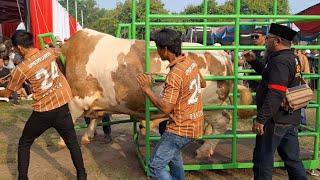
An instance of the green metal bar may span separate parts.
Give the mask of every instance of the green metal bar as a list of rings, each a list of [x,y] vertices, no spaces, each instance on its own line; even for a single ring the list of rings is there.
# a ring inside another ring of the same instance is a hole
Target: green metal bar
[[[203,108],[204,111],[217,110],[222,110],[226,109],[227,110],[233,110],[234,108],[234,106],[232,105],[204,105]],[[237,109],[243,110],[248,109],[256,109],[256,105],[239,105],[238,104]],[[310,104],[306,107],[309,108],[318,108],[319,106],[319,104]],[[150,112],[159,112],[159,110],[155,107],[150,107]]]
[[[234,80],[236,76],[204,76],[204,78],[206,81],[210,81],[225,80]],[[261,80],[261,76],[259,75],[249,75],[247,76],[239,76],[238,79],[241,80]],[[157,77],[153,79],[157,82],[163,82],[165,79],[165,77]]]
[[[121,120],[117,121],[105,122],[98,123],[98,125],[96,126],[110,125],[120,124],[125,123],[130,123],[135,122],[134,120],[130,119],[128,120]],[[78,124],[73,127],[76,129],[80,129],[87,128],[88,126],[88,125],[84,123],[85,124]]]
[[[128,28],[128,32],[130,32],[131,26],[130,24],[125,23],[121,23],[117,25],[116,36],[116,37],[121,38],[121,30],[124,28]],[[130,35],[127,36],[130,37]]]
[[[300,127],[302,127],[309,131],[315,132],[317,131],[313,128],[302,124],[300,124]]]
[[[143,168],[146,173],[148,172],[146,164],[144,160],[144,157],[143,157],[141,152],[139,148],[139,145],[137,144],[135,144],[135,149],[136,153],[138,156],[139,161]]]
[[[273,15],[276,16],[277,16],[278,12],[278,4],[277,0],[273,0]],[[275,22],[276,19],[273,19],[272,22]]]
[[[207,45],[207,26],[205,23],[203,26],[203,45]],[[208,0],[204,0],[203,3],[204,3],[203,10],[203,14],[206,15],[208,14]],[[209,20],[205,19],[202,21],[206,23],[206,22]]]
[[[116,33],[116,37],[120,38],[121,36],[121,30],[122,26],[119,24],[118,23]]]
[[[130,25],[132,31],[131,31],[130,35],[131,34],[132,39],[136,39],[136,2],[137,4],[136,0],[133,0],[132,3],[132,10],[131,19],[132,17],[131,21],[132,19],[131,23],[131,27]]]
[[[145,51],[146,49],[145,57],[146,59],[145,72],[148,73],[150,72],[150,0],[146,0],[145,3]],[[150,175],[150,171],[148,162],[150,161],[150,139],[149,141],[150,135],[150,107],[151,105],[150,100],[147,96],[146,98],[145,104],[145,108],[146,128],[146,134],[145,141],[146,147],[145,145],[146,153],[145,158],[146,162],[145,165],[147,172],[148,177]]]
[[[57,42],[55,37],[53,33],[47,33],[43,34],[39,34],[38,37],[40,44],[42,50],[43,48],[44,50],[45,46],[44,38],[50,38],[53,44],[53,45],[57,45]],[[59,57],[61,62],[64,67],[65,67],[66,61],[65,62],[65,58],[61,53]]]
[[[156,26],[154,27],[161,26],[201,26],[205,25],[210,26],[231,26],[235,25],[235,22],[229,21],[231,22],[150,22],[150,26]],[[265,21],[243,21],[239,23],[241,24],[239,25],[269,25],[273,22]],[[286,20],[275,20],[276,23],[280,23],[280,24],[293,22],[294,21]],[[143,22],[136,22],[135,25],[138,26],[143,26],[146,24]],[[129,22],[128,25],[130,25]]]
[[[239,55],[240,29],[240,15],[241,11],[240,6],[240,0],[236,0],[238,1],[235,1],[235,15],[236,13],[235,22],[234,42],[234,44],[236,47],[234,50],[234,74],[236,74],[235,78],[234,78],[233,82],[235,85],[238,84],[238,63]],[[237,163],[237,133],[238,115],[237,117],[238,109],[238,91],[237,86],[233,86],[233,104],[234,108],[233,111],[232,130],[233,137],[232,140],[232,153],[231,155],[232,163],[235,164]]]
[[[314,140],[314,154],[313,159],[319,161],[319,137],[320,136],[316,136]],[[316,109],[316,120],[315,129],[318,134],[319,135],[320,135],[320,107],[319,105]],[[318,76],[317,83],[317,89],[316,100],[317,104],[320,104],[320,79]],[[318,65],[317,67],[318,71],[318,75],[320,75],[320,61],[318,61]],[[317,43],[320,44],[320,42]],[[320,48],[319,49],[320,51]]]
[[[230,139],[234,138],[234,135],[232,134],[215,134],[211,135],[204,135],[200,138],[197,139],[199,140],[216,139]],[[254,139],[256,138],[256,134],[250,133],[245,133],[241,134],[236,134],[236,138],[239,139]],[[317,133],[318,132],[314,132],[306,131],[307,132],[302,132],[298,134],[299,137],[303,137],[310,136],[314,137],[319,136]],[[156,141],[160,140],[160,136],[151,136],[150,139],[152,141]]]
[[[241,80],[261,80],[262,79],[260,75],[249,75],[251,76],[247,75],[249,76],[239,76],[238,79]]]
[[[233,50],[237,47],[232,45],[228,45],[226,46],[183,46],[182,49],[183,50],[201,51],[206,50]],[[263,46],[250,46],[244,45],[242,46],[238,46],[239,50],[265,50],[265,47]],[[306,46],[299,45],[295,46],[292,46],[292,48],[299,49],[320,49],[320,45],[312,45]],[[156,50],[156,48],[155,46],[151,46],[151,50]]]
[[[255,70],[251,69],[244,69],[242,70],[238,70],[239,73],[255,73]]]
[[[238,17],[242,19],[279,19],[298,20],[319,20],[320,18],[320,16],[318,15],[240,15],[238,16],[234,14],[232,15],[187,15],[169,14],[171,15],[163,14],[152,14],[151,16],[150,14],[150,19],[234,19]]]
[[[187,171],[194,170],[198,171],[201,170],[212,170],[231,169],[236,169],[251,168],[253,167],[253,163],[249,162],[240,163],[238,162],[239,163],[234,163],[216,164],[211,164],[193,165],[184,165],[184,170],[189,170]],[[319,163],[319,161],[315,160],[306,160],[302,161],[305,167],[309,167],[309,169],[315,169],[318,167]],[[284,167],[284,163],[282,162],[274,162],[273,167]]]
[[[133,39],[132,34],[132,26],[128,26],[128,39]]]
[[[303,74],[303,78],[306,79],[316,79],[320,78],[320,75],[319,74],[305,73],[301,73]]]

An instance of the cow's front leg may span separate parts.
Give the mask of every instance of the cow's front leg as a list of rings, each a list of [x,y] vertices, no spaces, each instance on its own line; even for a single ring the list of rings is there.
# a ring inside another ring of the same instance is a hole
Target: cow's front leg
[[[150,131],[156,133],[158,132],[158,128],[159,124],[160,123],[169,119],[166,117],[165,118],[161,118],[155,119],[150,122]],[[146,134],[146,120],[140,120],[140,126],[139,124],[140,132],[141,134],[145,136]]]
[[[219,115],[215,113],[210,115],[206,120],[208,123],[208,125],[205,132],[206,135],[215,134],[220,134],[225,133],[230,122],[231,118],[231,116],[229,112],[225,111],[220,111]],[[208,139],[210,140],[205,140],[203,145],[199,148],[196,151],[196,158],[207,158],[212,156],[219,141],[218,139]]]
[[[94,136],[94,132],[95,132],[98,121],[98,119],[94,118],[92,118],[88,127],[81,139],[82,144],[86,144],[85,145],[90,143],[90,138],[91,140]]]
[[[58,143],[59,150],[60,149],[62,149],[66,147],[66,145],[63,139],[62,138],[61,136],[60,139]],[[76,119],[72,118],[73,122],[74,125],[76,121]]]

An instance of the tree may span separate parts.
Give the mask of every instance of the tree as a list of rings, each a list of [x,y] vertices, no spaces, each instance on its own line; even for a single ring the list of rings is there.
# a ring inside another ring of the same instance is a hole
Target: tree
[[[275,0],[266,0],[262,1],[252,0],[241,0],[241,14],[263,15],[269,15],[273,13],[273,1]],[[208,3],[208,14],[234,14],[234,0],[230,0],[226,1],[223,5],[218,6],[215,0],[209,0]],[[203,10],[203,3],[200,4],[200,5],[193,6],[195,5],[188,5],[182,13],[187,14],[201,14],[203,13],[202,8]],[[278,14],[289,14],[289,4],[288,0],[278,0]]]
[[[103,16],[106,11],[105,9],[102,9],[98,7],[96,1],[94,0],[82,0],[80,1],[78,0],[77,8],[78,14],[78,22],[81,22],[81,10],[83,10],[84,20],[84,27],[92,28],[93,24],[95,24],[96,21]],[[69,0],[69,12],[74,18],[75,16],[75,0]],[[59,0],[59,2],[63,7],[67,8],[67,0]]]
[[[132,3],[131,5],[131,0],[126,0],[124,3],[118,2],[115,9],[113,10],[108,10],[104,13],[103,17],[96,21],[95,25],[93,27],[97,30],[113,35],[115,35],[116,28],[119,23],[131,23],[131,9]],[[159,0],[151,0],[150,3],[150,12],[153,14],[165,14],[169,12],[164,8],[164,4]],[[144,20],[145,14],[145,0],[139,0],[137,3],[137,7],[136,11],[137,15],[136,20],[138,22],[143,22]],[[143,27],[137,27],[137,38],[143,38],[144,34],[144,30]],[[104,24],[105,25],[101,28],[102,27],[100,26]]]

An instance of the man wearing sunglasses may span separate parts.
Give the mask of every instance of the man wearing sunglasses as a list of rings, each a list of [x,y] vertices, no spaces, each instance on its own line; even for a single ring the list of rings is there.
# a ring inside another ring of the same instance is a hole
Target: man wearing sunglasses
[[[264,46],[265,44],[265,34],[262,28],[258,28],[254,30],[253,31],[250,37],[252,41],[253,45],[260,46]],[[253,50],[252,52],[255,54],[256,60],[261,61],[261,62],[265,63],[264,58],[264,51],[260,50]],[[249,88],[252,90],[250,91],[256,92],[259,82],[258,80],[249,80],[248,82]],[[246,69],[252,69],[252,68],[249,63],[249,65],[247,65]],[[257,73],[252,73],[249,75],[257,75]],[[255,103],[255,100],[254,101]]]
[[[244,54],[246,61],[250,63],[256,72],[262,75],[262,79],[258,86],[256,95],[257,107],[257,117],[253,123],[252,131],[257,133],[255,146],[253,156],[254,169],[254,180],[272,180],[272,170],[274,159],[274,154],[276,149],[284,163],[290,180],[306,180],[307,178],[301,159],[299,158],[300,152],[298,137],[298,128],[300,121],[301,110],[297,110],[292,112],[287,112],[281,105],[286,93],[287,89],[299,85],[299,70],[298,61],[291,47],[291,42],[297,33],[288,27],[276,24],[271,24],[269,34],[266,39],[266,64],[256,60],[255,54],[251,51]]]

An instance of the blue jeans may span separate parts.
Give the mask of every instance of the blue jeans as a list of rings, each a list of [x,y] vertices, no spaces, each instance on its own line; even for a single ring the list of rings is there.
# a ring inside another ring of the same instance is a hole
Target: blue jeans
[[[183,180],[184,178],[183,159],[182,161],[181,151],[184,147],[192,141],[192,139],[184,137],[179,136],[172,133],[167,132],[163,132],[165,133],[161,136],[160,142],[157,145],[154,151],[154,153],[151,159],[150,164],[151,177],[155,180]],[[166,165],[169,165],[170,169],[170,174],[166,169]]]
[[[268,121],[264,127],[264,135],[256,135],[256,144],[254,149],[253,158],[254,168],[253,166],[254,176],[254,180],[272,180],[272,170],[274,159],[274,153],[277,148],[278,153],[283,161],[288,174],[290,180],[307,180],[307,176],[304,168],[302,162],[299,157],[300,153],[298,138],[298,126],[289,124],[277,124]]]
[[[307,119],[306,114],[306,110],[307,109],[303,108],[301,110],[301,124],[306,125],[307,125]]]

